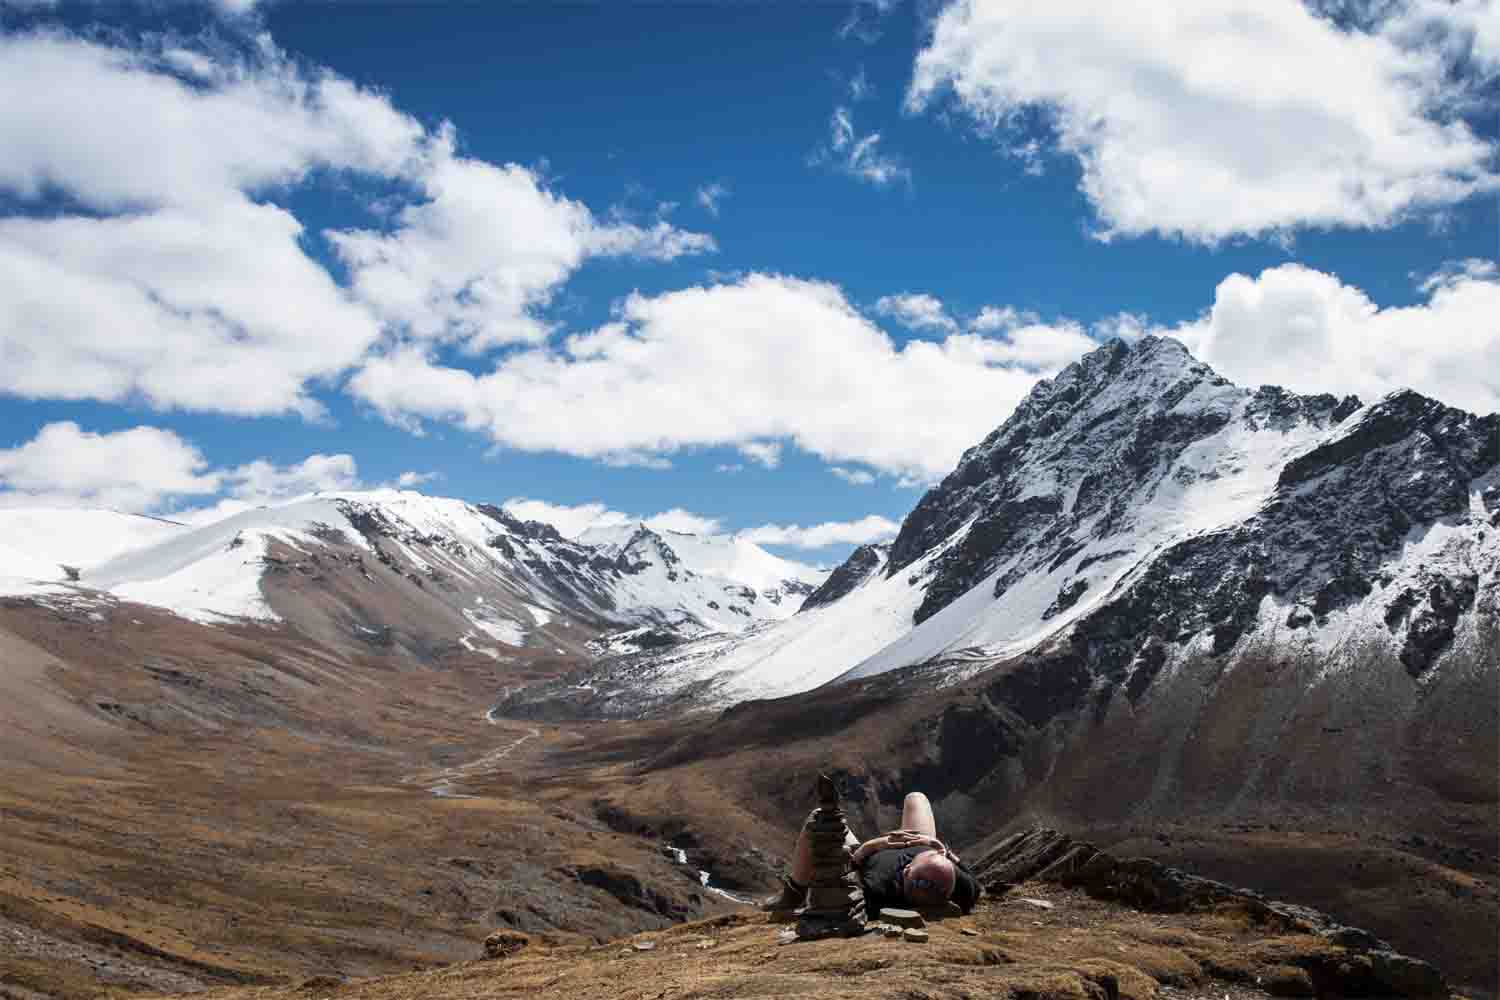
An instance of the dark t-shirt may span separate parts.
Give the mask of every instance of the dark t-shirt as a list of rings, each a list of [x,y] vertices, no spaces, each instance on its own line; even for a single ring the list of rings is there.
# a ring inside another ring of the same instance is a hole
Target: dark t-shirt
[[[881,906],[904,907],[911,905],[903,896],[900,885],[901,871],[915,858],[931,848],[914,846],[906,848],[881,850],[867,857],[858,870],[867,899],[866,908],[872,918]],[[966,913],[971,911],[978,897],[978,884],[972,872],[960,862],[955,864],[956,881],[951,900]]]

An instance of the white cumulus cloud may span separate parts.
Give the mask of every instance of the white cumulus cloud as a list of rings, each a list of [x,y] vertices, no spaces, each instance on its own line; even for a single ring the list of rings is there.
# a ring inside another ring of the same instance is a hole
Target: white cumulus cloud
[[[648,516],[630,515],[598,502],[570,505],[529,498],[512,498],[501,505],[511,514],[524,520],[534,520],[553,525],[564,537],[577,538],[589,530],[643,524],[657,532],[675,532],[699,535],[723,535],[726,529],[720,519],[676,508]],[[854,521],[825,523],[809,526],[767,524],[734,533],[734,537],[759,544],[779,545],[804,549],[817,549],[839,544],[861,544],[893,537],[899,529],[899,524],[879,515],[870,515]]]
[[[577,505],[557,504],[532,498],[513,498],[504,502],[503,508],[521,520],[533,520],[552,525],[565,537],[576,538],[590,528],[606,528],[643,523],[653,530],[705,535],[721,533],[722,525],[718,519],[701,515],[679,508],[674,508],[651,515],[639,516],[615,510],[602,503],[592,502]]]
[[[385,97],[325,70],[299,68],[263,36],[233,56],[229,46],[196,48],[150,42],[107,44],[57,32],[0,36],[0,194],[12,195],[9,216],[0,219],[0,392],[31,398],[142,400],[154,407],[242,414],[323,413],[312,392],[354,366],[381,337],[460,340],[470,347],[538,337],[546,328],[534,313],[586,258],[597,255],[664,259],[713,249],[712,238],[657,222],[647,227],[598,220],[586,207],[551,191],[536,171],[457,156],[451,127],[428,130]],[[345,288],[308,252],[315,235],[274,198],[329,172],[383,182],[391,227],[327,233],[353,277]],[[62,195],[65,210],[41,210]]]
[[[943,10],[916,61],[906,103],[922,110],[946,93],[984,128],[1021,153],[1034,134],[1026,127],[1040,110],[1059,153],[1075,158],[1082,172],[1081,187],[1098,216],[1101,237],[1153,233],[1210,243],[1239,234],[1270,234],[1305,227],[1386,227],[1424,209],[1446,206],[1497,186],[1493,146],[1451,111],[1471,95],[1463,80],[1455,81],[1449,44],[1411,26],[1407,17],[1344,30],[1296,0],[1202,0],[1189,4],[1063,0],[1042,4],[1019,0],[958,0]],[[1413,9],[1471,43],[1480,58],[1488,59],[1496,33],[1493,2],[1470,0],[1452,5],[1422,0]]]
[[[233,498],[251,503],[270,503],[317,491],[357,490],[361,485],[355,459],[349,454],[315,454],[294,465],[278,466],[264,459],[258,459],[228,471],[224,475],[226,487]]]
[[[149,55],[55,34],[0,38],[0,92],[17,96],[0,102],[0,187],[28,203],[57,188],[91,212],[0,219],[0,390],[28,397],[119,400],[138,396],[160,408],[181,407],[238,413],[319,412],[304,390],[309,380],[329,377],[355,361],[378,336],[378,327],[302,249],[303,226],[287,211],[251,198],[261,188],[294,182],[317,166],[368,172],[399,172],[411,156],[422,129],[383,99],[337,78],[304,78],[272,53],[253,65],[221,66],[211,85],[189,88]]]
[[[780,525],[770,524],[740,532],[738,537],[761,544],[783,545],[805,549],[817,549],[836,544],[865,544],[894,537],[901,527],[898,523],[879,515],[870,515],[855,521],[845,522],[827,522],[812,526]]]
[[[419,181],[425,199],[401,209],[394,232],[363,230],[326,233],[351,271],[354,294],[389,326],[414,338],[459,341],[472,350],[546,338],[552,329],[534,314],[589,255],[636,256],[664,259],[714,249],[709,236],[682,232],[661,221],[646,229],[630,223],[601,224],[585,205],[550,192],[532,170],[513,164],[502,166],[455,156],[447,134],[433,146],[432,160]]]
[[[739,445],[739,451],[747,458],[768,469],[775,469],[781,464],[782,446],[778,441],[762,442],[753,441]]]
[[[196,446],[168,429],[144,425],[113,432],[90,432],[69,421],[46,424],[32,439],[0,451],[0,506],[69,506],[105,507],[130,512],[170,511],[217,496],[224,497],[217,505],[188,512],[197,524],[259,504],[276,502],[317,490],[355,489],[361,485],[353,456],[314,454],[300,462],[282,467],[262,458],[231,468],[214,468]]]
[[[7,506],[99,506],[133,512],[155,509],[170,498],[207,495],[219,492],[224,476],[212,470],[199,450],[170,431],[145,425],[108,433],[88,432],[69,420],[47,424],[30,440],[0,451],[0,502]]]
[[[1000,423],[1037,380],[1087,347],[1070,329],[1059,332],[1067,346],[1048,353],[1033,342],[957,333],[941,340],[913,339],[900,346],[851,306],[836,285],[774,275],[752,274],[732,283],[688,288],[656,296],[632,295],[620,305],[617,321],[557,345],[511,352],[484,374],[442,364],[429,353],[407,347],[371,360],[350,381],[350,391],[392,421],[450,420],[514,449],[557,452],[598,459],[619,453],[666,454],[696,446],[744,446],[782,440],[834,463],[857,462],[881,471],[927,477],[949,472],[963,451]]]
[[[718,519],[699,515],[680,508],[673,508],[643,520],[652,530],[701,535],[719,534],[722,530],[722,524]]]
[[[588,503],[576,505],[555,504],[542,500],[527,498],[512,498],[500,505],[512,515],[525,521],[537,521],[554,526],[564,537],[575,538],[590,526],[609,527],[633,523],[633,519],[624,513],[612,510],[602,503]]]
[[[418,472],[414,470],[409,470],[401,473],[394,482],[397,487],[403,489],[414,489],[428,482],[442,478],[442,474],[435,472]]]
[[[832,466],[828,469],[833,475],[852,485],[860,486],[873,484],[876,477],[867,470],[837,466]]]
[[[942,302],[930,294],[920,293],[904,293],[897,295],[882,296],[875,304],[875,313],[891,318],[912,330],[935,330],[945,332],[958,332],[958,323],[947,314]]]
[[[1266,270],[1255,277],[1233,273],[1217,286],[1212,307],[1201,320],[1163,331],[1179,338],[1199,357],[1226,377],[1242,385],[1277,384],[1298,392],[1352,393],[1369,402],[1397,389],[1410,388],[1454,406],[1483,414],[1500,411],[1500,286],[1488,268],[1467,268],[1461,262],[1440,279],[1426,284],[1428,300],[1411,306],[1379,307],[1362,291],[1329,274],[1293,263]]]

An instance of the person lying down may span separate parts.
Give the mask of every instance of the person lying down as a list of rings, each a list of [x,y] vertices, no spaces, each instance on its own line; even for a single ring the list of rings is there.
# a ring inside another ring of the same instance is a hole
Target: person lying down
[[[964,914],[971,911],[980,894],[976,877],[937,836],[934,814],[926,794],[914,791],[904,798],[901,828],[861,843],[851,831],[845,843],[854,869],[858,874],[866,897],[866,908],[872,915],[882,907],[938,908],[953,902]],[[783,878],[782,891],[762,904],[766,910],[794,910],[804,905],[814,866],[808,825],[805,821],[797,840],[791,872]]]

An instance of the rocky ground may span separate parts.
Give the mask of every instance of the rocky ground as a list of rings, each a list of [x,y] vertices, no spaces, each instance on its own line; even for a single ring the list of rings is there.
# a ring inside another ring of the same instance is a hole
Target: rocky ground
[[[928,924],[925,944],[873,934],[857,939],[788,942],[785,927],[760,914],[738,913],[595,945],[509,939],[505,958],[471,961],[445,969],[364,981],[312,980],[269,989],[227,989],[207,994],[215,1000],[334,997],[344,1000],[467,1000],[480,997],[613,998],[624,1000],[779,997],[942,999],[995,997],[1041,1000],[1168,1000],[1191,997],[1238,1000],[1274,996],[1311,996],[1317,988],[1313,978],[1350,960],[1351,952],[1316,935],[1266,927],[1241,908],[1229,907],[1196,914],[1153,914],[1093,898],[1082,890],[1037,882],[1022,884],[1003,897],[984,900],[971,916]]]
[[[935,926],[925,946],[883,940],[780,946],[774,928],[699,883],[701,868],[723,889],[750,894],[769,889],[811,800],[811,774],[828,766],[844,779],[854,823],[863,834],[894,825],[902,791],[916,785],[934,793],[942,832],[974,860],[1045,805],[970,786],[954,765],[1000,731],[973,726],[962,692],[918,695],[895,676],[839,696],[747,705],[720,716],[655,722],[551,723],[483,715],[503,688],[552,676],[569,665],[535,653],[504,663],[458,653],[419,663],[373,653],[356,661],[328,655],[296,635],[258,629],[202,628],[142,607],[30,606],[11,601],[0,613],[0,997],[11,1000],[230,989],[303,997],[504,995],[524,989],[544,996],[1001,995],[1106,997],[1123,996],[1254,996],[1302,982],[1284,970],[1329,954],[1327,940],[1231,912],[1148,914],[1056,884],[1027,885],[1011,894],[1055,902],[1053,909],[992,898],[967,920]],[[1328,911],[1437,966],[1469,996],[1484,996],[1494,983],[1498,875],[1480,802],[1474,831],[1449,836],[1365,817],[1255,815],[1068,828],[1119,854],[1145,854]],[[524,937],[528,945],[507,961],[471,963],[496,928]],[[958,705],[952,717],[933,709],[936,696]]]

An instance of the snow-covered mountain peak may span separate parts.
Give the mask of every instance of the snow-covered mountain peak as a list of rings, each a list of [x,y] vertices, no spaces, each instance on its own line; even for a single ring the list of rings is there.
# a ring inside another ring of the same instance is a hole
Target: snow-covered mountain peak
[[[1388,657],[1416,677],[1434,669],[1446,652],[1474,646],[1481,609],[1500,610],[1500,533],[1484,530],[1500,525],[1500,415],[1475,416],[1407,391],[1366,406],[1353,396],[1299,395],[1271,385],[1250,389],[1230,383],[1169,338],[1146,338],[1133,345],[1112,341],[1036,387],[1005,422],[976,446],[910,512],[889,549],[861,549],[833,574],[797,617],[723,641],[625,664],[650,701],[685,685],[707,703],[795,692],[833,679],[865,677],[924,663],[956,680],[1010,658],[1049,648],[1106,687],[1122,686],[1139,699],[1173,657],[1228,654],[1250,638],[1302,649],[1361,648]]]
[[[783,590],[789,593],[809,593],[828,577],[828,571],[774,555],[759,545],[740,536],[728,534],[701,534],[651,528],[643,522],[592,526],[577,535],[576,540],[612,554],[632,552],[668,561],[673,558],[693,574],[716,577],[742,584],[758,591]],[[669,551],[670,557],[661,554],[663,549]]]
[[[206,524],[184,525],[105,512],[0,511],[0,575],[5,593],[26,594],[68,583],[62,563],[81,571],[76,587],[165,608],[204,622],[283,617],[267,589],[292,569],[316,583],[354,575],[357,590],[371,590],[360,602],[397,600],[430,605],[436,595],[486,636],[520,640],[527,629],[563,613],[596,628],[648,625],[690,635],[711,631],[733,632],[790,615],[827,574],[779,558],[742,539],[670,533],[672,542],[644,524],[623,526],[613,534],[584,541],[565,538],[550,524],[519,519],[500,507],[402,490],[320,492],[245,510]]]

